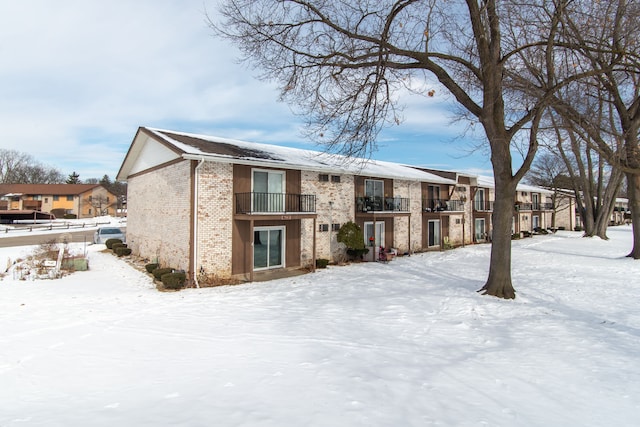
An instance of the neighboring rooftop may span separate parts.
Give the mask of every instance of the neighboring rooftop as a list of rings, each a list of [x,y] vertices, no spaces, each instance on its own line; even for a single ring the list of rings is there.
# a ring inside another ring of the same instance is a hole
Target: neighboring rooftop
[[[0,184],[0,196],[12,194],[10,195],[77,195],[91,190],[96,187],[100,186],[100,184]]]

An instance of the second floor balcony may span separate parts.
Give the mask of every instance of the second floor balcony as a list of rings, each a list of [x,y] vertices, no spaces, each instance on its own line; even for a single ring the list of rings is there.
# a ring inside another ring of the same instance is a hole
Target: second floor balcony
[[[464,203],[460,200],[453,200],[431,199],[423,199],[423,211],[428,212],[460,212],[464,211]]]
[[[481,212],[489,212],[493,211],[493,206],[494,202],[489,200],[474,200],[473,203],[473,207],[474,211]]]
[[[38,211],[41,210],[42,206],[42,201],[36,200],[23,200],[22,205],[22,209],[29,210],[34,210]]]
[[[374,197],[365,196],[365,197],[356,197],[356,206],[357,212],[409,212],[410,200],[409,198],[394,197]]]
[[[529,203],[525,203],[517,202],[514,208],[518,211],[544,211],[553,210],[553,203],[543,203],[537,202]]]
[[[236,214],[264,214],[305,213],[316,213],[316,195],[277,193],[270,193],[250,192],[248,193],[239,193],[235,194],[235,198]]]

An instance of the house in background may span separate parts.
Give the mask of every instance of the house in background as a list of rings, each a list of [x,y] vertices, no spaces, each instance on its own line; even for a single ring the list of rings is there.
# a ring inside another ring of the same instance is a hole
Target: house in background
[[[88,218],[106,215],[116,216],[117,197],[99,184],[0,184],[0,210],[9,211],[24,211],[47,212],[61,218],[66,215],[78,218]]]
[[[429,186],[441,186],[447,197],[435,197],[447,206],[449,188],[456,187],[456,180],[395,163],[354,159],[319,152],[141,127],[138,129],[116,179],[128,183],[128,221],[127,240],[134,254],[167,266],[185,270],[191,280],[258,280],[276,270],[280,272],[314,268],[316,257],[340,262],[345,255],[344,246],[335,239],[340,226],[349,221],[357,222],[363,230],[365,243],[372,248],[369,255],[373,260],[379,247],[393,247],[400,253],[426,250],[425,240],[430,248],[440,248],[445,234],[452,233],[451,228],[443,230],[442,223],[431,223],[424,218],[423,197]]]

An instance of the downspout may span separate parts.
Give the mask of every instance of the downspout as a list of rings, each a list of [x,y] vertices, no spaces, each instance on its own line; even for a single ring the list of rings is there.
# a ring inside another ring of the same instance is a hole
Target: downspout
[[[193,280],[197,288],[200,288],[197,276],[198,236],[198,209],[199,187],[199,171],[205,160],[201,157],[198,161],[198,163],[194,170],[194,180],[193,203],[193,239],[191,247],[192,247],[192,266]]]

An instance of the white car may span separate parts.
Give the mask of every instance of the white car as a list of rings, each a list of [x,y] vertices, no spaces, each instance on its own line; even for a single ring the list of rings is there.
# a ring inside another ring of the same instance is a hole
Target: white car
[[[94,244],[103,244],[109,239],[119,239],[123,242],[125,242],[125,233],[122,229],[115,227],[100,227],[94,234],[94,238],[93,240]]]

